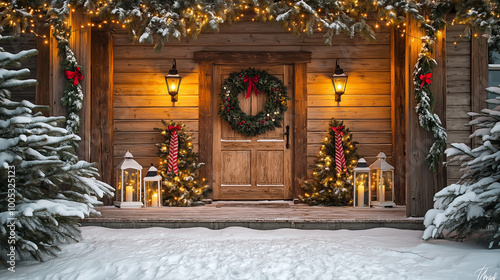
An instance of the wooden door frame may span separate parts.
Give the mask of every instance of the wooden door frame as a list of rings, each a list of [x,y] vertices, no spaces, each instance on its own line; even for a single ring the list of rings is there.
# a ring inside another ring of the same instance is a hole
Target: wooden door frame
[[[203,52],[194,52],[194,62],[199,64],[198,68],[199,76],[199,162],[211,163],[213,158],[213,120],[218,117],[216,102],[212,102],[213,76],[214,78],[213,68],[214,64],[222,64],[227,65],[236,64],[240,64],[245,61],[250,61],[254,64],[277,65],[289,64],[294,66],[294,92],[292,113],[294,134],[295,136],[293,140],[294,146],[292,165],[293,198],[297,198],[300,193],[300,186],[307,176],[307,63],[311,63],[311,53],[307,52]],[[211,164],[206,164],[201,170],[200,175],[208,181],[210,186],[213,188],[213,168]]]

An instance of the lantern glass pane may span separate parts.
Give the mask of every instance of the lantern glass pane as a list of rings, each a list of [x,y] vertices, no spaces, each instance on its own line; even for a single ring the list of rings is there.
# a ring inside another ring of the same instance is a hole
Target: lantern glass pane
[[[382,171],[382,189],[383,193],[382,197],[382,201],[393,201],[393,184],[392,171]]]
[[[133,169],[126,169],[123,171],[124,175],[124,188],[125,186],[124,193],[124,201],[127,202],[140,201],[140,196],[139,198],[140,190],[140,179],[139,170]]]
[[[369,176],[370,176],[369,172],[363,172],[355,171],[354,185],[355,187],[354,198],[355,196],[354,202],[354,206],[357,207],[365,207],[369,206],[369,185],[368,187],[369,180]]]
[[[121,185],[122,174],[121,170],[118,170],[118,172],[116,172],[116,193],[115,198],[116,196],[116,201],[122,201],[122,183]]]
[[[166,79],[168,90],[169,93],[177,93],[180,83],[181,80],[180,77],[171,77],[167,76]]]
[[[382,171],[378,170],[374,170],[371,174],[372,178],[371,179],[371,201],[378,201],[380,197],[380,172]]]
[[[345,91],[346,84],[347,80],[347,76],[332,76],[332,82],[336,93],[344,93]]]
[[[159,204],[161,194],[159,192],[158,183],[159,185],[158,181],[146,181],[145,184],[146,185],[145,190],[145,206],[148,207],[160,207],[160,202]]]

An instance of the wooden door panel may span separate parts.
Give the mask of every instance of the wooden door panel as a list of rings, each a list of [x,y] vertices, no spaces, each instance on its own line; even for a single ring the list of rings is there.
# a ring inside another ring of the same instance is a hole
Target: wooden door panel
[[[284,150],[272,151],[260,150],[256,152],[256,171],[255,173],[257,186],[271,185],[276,186],[284,186],[284,154]]]
[[[286,143],[283,134],[287,125],[292,125],[292,102],[289,101],[289,109],[284,115],[281,128],[277,127],[275,131],[269,131],[263,134],[251,137],[243,135],[232,129],[230,125],[219,117],[214,118],[214,199],[235,200],[291,199],[292,179],[292,148],[286,149]],[[263,110],[269,96],[263,92],[257,95],[253,91],[250,97],[246,99],[246,90],[238,95],[241,109],[244,113],[254,115]],[[263,66],[258,64],[255,68],[265,70],[282,80],[288,89],[289,96],[293,98],[293,83],[291,66],[283,65]],[[231,72],[240,71],[249,66],[243,67],[218,65],[214,66],[213,97],[217,99],[214,107],[218,108],[218,96],[222,82],[228,78]]]
[[[225,172],[222,172],[221,180],[221,184],[228,185],[249,185],[251,182],[251,155],[250,151],[222,151],[221,155],[222,159],[222,168]]]

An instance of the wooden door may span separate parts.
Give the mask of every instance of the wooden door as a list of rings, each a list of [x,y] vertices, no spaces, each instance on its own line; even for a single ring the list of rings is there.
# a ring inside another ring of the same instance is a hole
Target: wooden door
[[[232,129],[230,125],[216,114],[213,119],[213,167],[214,177],[213,196],[215,200],[279,200],[292,198],[292,165],[293,143],[293,99],[288,101],[288,109],[285,113],[281,128],[253,137],[243,135]],[[233,72],[238,72],[249,67],[265,70],[282,80],[288,91],[289,97],[293,98],[293,76],[293,65],[276,65],[272,66],[254,65],[236,65],[213,65],[213,84],[212,97],[214,108],[218,108],[220,88],[223,81]],[[245,92],[239,95],[240,106],[245,113],[255,115],[263,109],[268,97],[267,93],[256,95],[252,92],[251,98],[245,99]],[[289,148],[286,148],[287,139],[284,134],[286,126],[290,126]]]

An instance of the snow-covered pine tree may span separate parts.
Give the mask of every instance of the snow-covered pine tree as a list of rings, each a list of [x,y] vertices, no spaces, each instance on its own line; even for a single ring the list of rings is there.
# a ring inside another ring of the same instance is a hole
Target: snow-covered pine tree
[[[160,165],[158,170],[163,179],[163,197],[164,205],[171,206],[191,206],[202,205],[201,199],[205,198],[209,192],[208,184],[204,178],[199,179],[199,170],[205,163],[198,163],[198,153],[194,152],[191,135],[185,132],[185,125],[182,123],[167,122],[163,120],[164,128],[155,128],[164,136],[165,142],[157,145],[159,151],[158,153],[161,159]],[[176,131],[178,138],[177,153],[173,151],[177,156],[177,166],[178,174],[175,174],[173,170],[169,171],[169,165],[170,143],[174,131]]]
[[[473,149],[463,143],[453,143],[445,152],[448,159],[448,163],[457,162],[461,163],[461,170],[463,174],[459,181],[446,187],[434,195],[434,209],[430,209],[425,216],[424,224],[426,228],[423,235],[424,240],[441,237],[445,234],[460,240],[465,238],[475,233],[481,233],[489,242],[489,248],[500,248],[500,97],[485,101],[489,104],[497,107],[493,109],[484,109],[479,113],[468,113],[474,119],[468,124],[477,128],[469,138],[479,137],[481,145]],[[489,92],[500,95],[500,88],[492,87],[485,89]]]
[[[301,186],[304,191],[304,195],[300,197],[302,201],[310,205],[338,206],[351,205],[352,201],[353,187],[351,183],[353,172],[359,158],[356,146],[357,142],[353,141],[351,131],[343,126],[343,122],[332,118],[329,124],[328,129],[329,133],[325,138],[315,161],[315,167],[313,170],[313,179],[311,182],[307,181]],[[335,132],[332,128],[339,128],[342,133],[341,140],[345,158],[346,169],[338,173],[336,166]]]
[[[36,50],[21,51],[17,54],[12,54],[0,49],[0,245],[0,261],[4,266],[13,259],[6,254],[15,255],[17,259],[28,259],[32,257],[37,260],[43,260],[46,255],[54,256],[59,249],[58,244],[78,240],[80,236],[78,221],[96,212],[93,206],[101,204],[96,197],[113,196],[113,188],[97,179],[99,176],[97,168],[92,164],[78,159],[72,143],[81,138],[56,125],[64,121],[64,117],[44,117],[39,111],[47,107],[37,106],[27,101],[13,102],[9,99],[12,89],[34,85],[37,80],[22,80],[23,76],[29,73],[28,69],[17,70],[21,61],[36,54]]]

